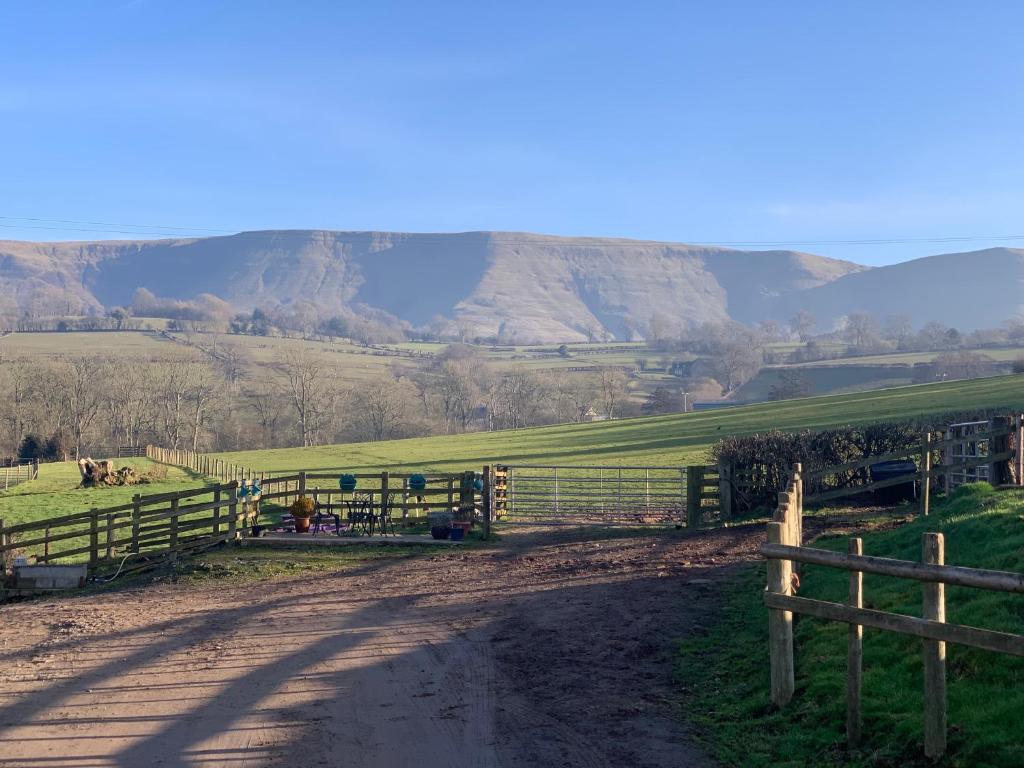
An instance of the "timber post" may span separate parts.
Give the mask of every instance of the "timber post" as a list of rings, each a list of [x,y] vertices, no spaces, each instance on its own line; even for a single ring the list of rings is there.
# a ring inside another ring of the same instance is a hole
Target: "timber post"
[[[234,540],[239,539],[238,528],[238,508],[237,504],[238,494],[238,485],[237,481],[233,480],[228,484],[229,520],[228,518],[229,534],[229,539]]]
[[[718,463],[719,477],[719,494],[720,512],[721,520],[726,521],[731,520],[733,516],[733,506],[732,495],[733,485],[732,481],[734,463],[730,460],[720,459]]]
[[[700,465],[692,465],[687,467],[687,527],[692,530],[700,529],[702,522],[702,502],[701,497],[704,472],[704,467]]]
[[[134,494],[132,501],[132,517],[131,538],[130,551],[136,554],[139,552],[140,542],[139,543],[141,516],[141,494]]]
[[[847,713],[846,718],[846,727],[847,743],[854,748],[860,743],[862,735],[862,715],[861,702],[863,655],[863,626],[852,622],[848,628]],[[863,572],[851,570],[849,574],[849,605],[854,608],[863,608]],[[848,554],[858,556],[863,555],[863,543],[861,538],[851,538],[848,545]]]
[[[920,467],[921,485],[920,511],[922,516],[928,516],[930,512],[930,501],[932,458],[932,454],[931,443],[932,437],[930,429],[926,429],[922,436],[921,459]]]
[[[777,707],[782,708],[791,701],[795,688],[794,660],[793,655],[793,612],[778,609],[769,609],[769,634],[771,701]],[[767,592],[789,596],[792,576],[790,560],[770,559],[768,563],[768,577]],[[770,544],[789,544],[787,533],[787,522],[769,522],[767,526],[767,539]]]
[[[482,514],[482,531],[484,539],[489,539],[491,534],[492,510],[492,483],[491,470],[490,466],[486,465],[483,467]]]
[[[946,751],[946,643],[941,641],[925,639],[923,643],[924,667],[924,750],[927,758],[939,759]],[[923,587],[923,619],[945,623],[945,584],[941,582],[924,582]],[[924,533],[922,545],[924,563],[932,565],[944,565],[944,538],[942,533]]]

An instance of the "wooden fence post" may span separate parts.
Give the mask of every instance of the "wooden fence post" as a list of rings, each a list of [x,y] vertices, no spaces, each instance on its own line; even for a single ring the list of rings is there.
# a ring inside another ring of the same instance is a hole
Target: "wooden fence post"
[[[213,528],[213,535],[217,537],[220,533],[221,503],[221,492],[220,488],[216,488],[213,492],[214,513]]]
[[[924,750],[927,757],[937,759],[945,753],[946,747],[946,647],[944,642],[925,639],[923,643],[924,664]],[[923,582],[923,619],[945,623],[945,585],[940,582]],[[944,538],[942,533],[924,533],[923,538],[923,563],[939,565],[944,565]]]
[[[135,494],[133,498],[131,538],[130,551],[138,554],[140,545],[139,538],[140,534],[141,502],[141,494]]]
[[[733,515],[732,489],[733,467],[733,462],[729,460],[720,459],[718,464],[719,474],[719,494],[720,512],[721,520],[726,521],[731,520]]]
[[[491,532],[492,510],[492,482],[490,466],[486,465],[483,468],[482,513],[482,531],[484,539],[489,539]]]
[[[1016,417],[1015,432],[1015,481],[1018,486],[1024,486],[1024,414],[1017,413]]]
[[[95,507],[90,510],[90,538],[89,565],[90,569],[96,569],[98,562],[99,539],[98,520],[98,511]]]
[[[385,533],[387,531],[384,527],[384,518],[383,516],[388,504],[389,486],[389,471],[382,471],[381,476],[381,496],[380,501],[381,523],[382,528],[381,533]]]
[[[989,474],[991,484],[996,487],[1010,483],[1010,459],[1003,459],[996,462],[991,466]],[[997,435],[990,441],[991,447],[991,453],[1004,453],[1009,451],[1010,445],[1010,434]],[[991,425],[993,430],[1011,431],[1011,419],[1007,416],[998,416],[992,419]]]
[[[447,482],[447,511],[451,512],[454,506],[454,478],[449,475]]]
[[[846,723],[847,742],[851,746],[857,746],[860,742],[862,734],[862,722],[861,699],[863,655],[863,627],[858,624],[850,624],[848,630],[847,718]],[[863,608],[863,572],[850,570],[849,575],[849,605],[855,608]],[[848,545],[848,552],[852,555],[863,555],[863,543],[861,538],[851,538]]]
[[[172,562],[177,561],[178,531],[178,526],[179,522],[178,517],[179,498],[173,498],[170,503],[170,521],[169,544],[170,558]]]
[[[228,522],[229,528],[229,538],[233,540],[238,539],[238,518],[237,497],[238,485],[237,481],[231,481],[228,489],[229,499],[229,518]]]
[[[4,522],[3,518],[0,518],[0,581],[2,581],[6,576],[8,557],[8,553],[5,548],[8,542],[8,535],[4,530]],[[44,538],[49,539],[48,533]]]
[[[106,516],[106,559],[113,559],[114,555],[114,515],[109,512]]]
[[[921,481],[921,488],[920,509],[922,516],[928,516],[930,511],[930,496],[932,463],[931,458],[931,430],[927,428],[922,436],[921,459],[920,465]]]
[[[306,472],[301,470],[298,474],[298,496],[306,496]]]
[[[699,465],[692,465],[687,467],[687,527],[692,530],[700,529],[702,522],[702,502],[701,497],[704,471],[704,467]]]
[[[792,699],[795,687],[793,651],[793,612],[776,609],[769,609],[769,635],[771,698],[773,704],[781,709]],[[772,558],[768,560],[768,579],[767,590],[778,594],[789,595],[792,575],[790,561]],[[787,522],[769,522],[767,526],[767,541],[773,544],[788,544]]]

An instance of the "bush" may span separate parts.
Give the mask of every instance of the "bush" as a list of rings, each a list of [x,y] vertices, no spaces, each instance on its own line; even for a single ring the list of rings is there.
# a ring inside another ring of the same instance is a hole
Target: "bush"
[[[313,515],[315,508],[315,504],[311,498],[303,495],[298,497],[290,506],[289,509],[293,518],[308,518]]]
[[[43,439],[34,433],[30,433],[25,435],[20,444],[18,450],[18,459],[31,460],[43,458],[45,449]]]
[[[748,509],[774,506],[778,492],[786,486],[793,463],[802,463],[805,475],[815,470],[846,463],[868,456],[885,454],[917,447],[921,440],[919,428],[913,424],[904,422],[845,427],[815,432],[807,431],[792,433],[774,431],[748,436],[724,438],[711,451],[716,460],[731,462],[735,471],[750,472],[749,481],[744,483],[744,493],[735,495],[737,502]],[[862,468],[820,478],[813,483],[807,482],[804,490],[809,493],[864,484],[869,480],[869,469]]]

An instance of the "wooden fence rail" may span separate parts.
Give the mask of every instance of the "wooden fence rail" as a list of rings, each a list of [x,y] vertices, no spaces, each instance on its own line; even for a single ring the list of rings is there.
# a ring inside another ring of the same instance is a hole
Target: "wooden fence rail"
[[[191,489],[173,493],[134,496],[131,503],[7,526],[0,518],[0,573],[5,573],[8,563],[16,553],[34,556],[38,563],[87,561],[90,570],[98,570],[113,562],[126,561],[133,556],[168,556],[174,559],[179,552],[205,547],[237,537],[246,524],[248,512],[246,505],[239,501],[237,481],[224,484]],[[143,564],[123,569],[128,571],[140,568]]]
[[[763,600],[769,611],[769,643],[772,703],[782,708],[788,704],[794,692],[792,616],[796,613],[849,624],[847,663],[847,740],[854,746],[861,740],[861,699],[863,626],[922,638],[925,674],[924,691],[924,750],[927,757],[937,759],[946,751],[946,692],[945,643],[950,642],[1014,656],[1024,656],[1024,635],[946,623],[945,588],[947,584],[1024,595],[1024,574],[945,565],[942,533],[923,533],[921,562],[864,556],[862,539],[851,539],[848,553],[804,547],[801,540],[802,484],[800,469],[796,464],[788,490],[779,494],[779,503],[760,552],[768,559],[768,581]],[[916,580],[923,583],[923,609],[921,618],[864,608],[863,573],[877,574]],[[849,602],[845,604],[794,596],[792,572],[802,564],[815,564],[846,570],[850,573]]]

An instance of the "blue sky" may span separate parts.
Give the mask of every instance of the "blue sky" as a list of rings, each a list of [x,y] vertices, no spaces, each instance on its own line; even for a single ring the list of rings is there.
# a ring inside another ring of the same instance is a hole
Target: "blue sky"
[[[431,231],[495,229],[701,242],[787,242],[806,250],[873,264],[1024,240],[846,245],[821,241],[1024,235],[1024,58],[1019,52],[1023,2],[485,2],[187,2],[183,0],[37,2],[11,0],[0,5],[0,239],[92,239],[123,237],[122,229],[154,234],[270,228],[377,229]],[[141,225],[108,227],[25,218]]]

